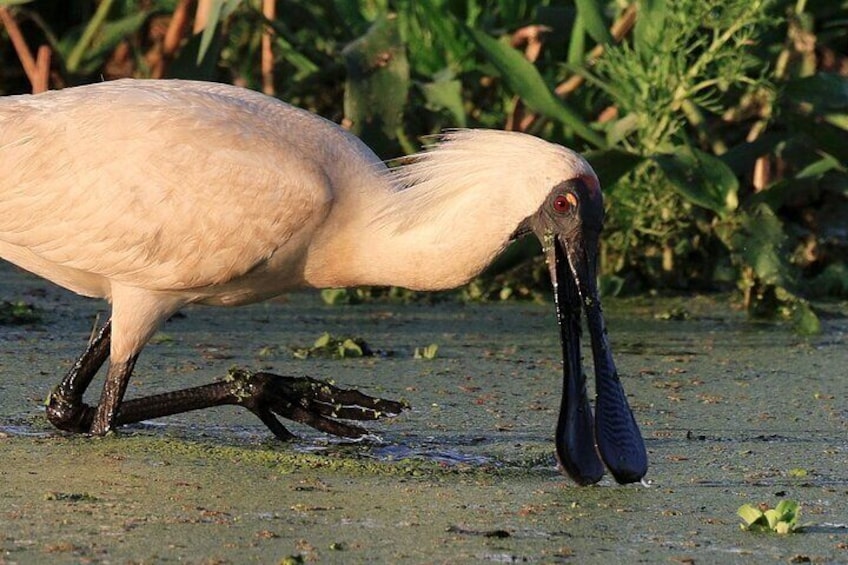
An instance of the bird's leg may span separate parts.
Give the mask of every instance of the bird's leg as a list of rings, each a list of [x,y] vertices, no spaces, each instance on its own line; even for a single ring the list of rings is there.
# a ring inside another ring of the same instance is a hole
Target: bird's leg
[[[254,373],[239,369],[231,371],[224,380],[202,386],[126,401],[120,405],[115,422],[120,425],[222,405],[235,405],[245,407],[256,415],[279,440],[288,440],[294,437],[276,418],[282,417],[308,425],[323,432],[342,437],[357,438],[367,435],[367,431],[359,426],[341,422],[336,419],[364,421],[397,415],[409,405],[405,403],[371,397],[354,390],[341,389],[327,383],[306,377],[288,377],[262,372]]]
[[[116,424],[116,419],[133,369],[138,356],[137,354],[126,361],[120,362],[111,361],[104,385],[99,403],[95,411],[93,421],[89,431],[94,435],[104,435],[113,429]]]
[[[77,360],[62,381],[50,394],[47,401],[46,411],[48,419],[54,426],[65,431],[78,432],[89,432],[94,414],[94,409],[83,403],[83,396],[96,374],[109,355],[111,336],[111,320],[109,320],[90,342],[83,353]]]
[[[84,403],[83,398],[85,392],[109,355],[111,340],[111,320],[109,320],[90,342],[85,350],[62,381],[50,394],[46,410],[49,421],[59,429],[78,433],[89,432],[95,435],[103,435],[114,427],[116,415],[127,386],[137,355],[125,362],[113,362],[110,366],[98,406],[94,408]]]

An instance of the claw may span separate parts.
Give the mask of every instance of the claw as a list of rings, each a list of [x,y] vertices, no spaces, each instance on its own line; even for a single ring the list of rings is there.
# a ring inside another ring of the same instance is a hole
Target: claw
[[[355,390],[338,388],[326,382],[306,377],[287,377],[264,372],[253,373],[243,369],[235,369],[230,371],[224,381],[228,389],[225,403],[243,406],[259,417],[274,435],[281,440],[288,440],[294,437],[276,418],[280,417],[302,423],[325,433],[348,438],[360,439],[371,435],[366,429],[336,420],[370,421],[394,416],[408,408],[409,404],[369,396]]]

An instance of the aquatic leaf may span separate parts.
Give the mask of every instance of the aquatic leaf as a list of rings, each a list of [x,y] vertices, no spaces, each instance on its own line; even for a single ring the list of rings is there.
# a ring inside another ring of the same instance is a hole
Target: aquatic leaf
[[[328,332],[324,332],[319,338],[317,338],[313,345],[313,348],[317,349],[325,347],[331,342],[331,336]]]
[[[796,501],[788,500],[783,500],[774,508],[769,508],[763,511],[749,504],[744,504],[737,510],[737,514],[742,518],[745,523],[740,525],[743,530],[754,532],[772,532],[780,534],[786,534],[795,532],[800,530],[797,523],[800,512],[800,506]]]
[[[22,301],[9,302],[3,300],[0,304],[0,325],[20,325],[41,322],[41,316],[37,309],[32,305]]]
[[[420,348],[416,347],[414,351],[414,358],[419,359],[426,359],[430,360],[435,358],[439,347],[438,344],[434,343]]]
[[[711,210],[724,217],[737,208],[739,183],[737,177],[720,159],[694,148],[681,147],[675,153],[656,156],[655,160],[667,178],[682,195],[695,204]]]
[[[746,526],[750,526],[758,522],[763,518],[763,512],[757,508],[749,504],[744,504],[737,510],[737,514],[744,520]]]
[[[344,304],[349,302],[349,293],[347,289],[341,288],[332,288],[328,289],[323,289],[320,294],[323,302],[329,305]]]
[[[801,335],[814,335],[821,331],[820,321],[808,301],[797,295],[797,284],[792,275],[792,268],[784,248],[786,237],[782,222],[768,205],[761,203],[753,206],[751,210],[737,214],[739,222],[738,227],[726,241],[732,252],[742,263],[751,268],[761,284],[774,286],[775,294],[782,306],[787,307],[792,316],[794,330]]]
[[[159,331],[151,337],[148,343],[155,345],[160,344],[167,344],[175,342],[175,338],[171,335],[161,331]]]
[[[782,520],[794,523],[797,522],[800,504],[793,500],[783,500],[776,506],[776,510],[782,515]]]
[[[779,534],[786,534],[790,533],[793,529],[792,525],[784,521],[780,521],[774,526],[774,531]]]
[[[363,349],[357,342],[350,338],[346,338],[341,344],[339,348],[339,353],[340,357],[348,357],[350,356],[359,357],[363,356]]]
[[[481,50],[498,70],[511,91],[518,95],[533,110],[561,123],[572,130],[579,136],[597,147],[602,147],[606,145],[603,137],[589,127],[581,116],[552,92],[534,65],[524,57],[522,53],[505,43],[497,40],[481,31],[465,28]]]
[[[782,516],[776,509],[767,509],[763,514],[767,521],[769,528],[773,530],[775,529]]]
[[[374,353],[363,339],[347,337],[336,338],[327,332],[323,332],[315,341],[312,347],[306,348],[301,347],[297,348],[292,348],[292,353],[293,357],[303,360],[313,356],[322,357],[342,358],[372,356]]]
[[[307,359],[310,355],[310,348],[294,348],[292,351],[292,356],[296,359],[303,360]]]

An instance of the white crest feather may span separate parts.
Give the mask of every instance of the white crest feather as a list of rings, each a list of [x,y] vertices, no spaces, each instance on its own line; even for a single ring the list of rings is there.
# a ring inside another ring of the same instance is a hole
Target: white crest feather
[[[436,222],[437,218],[456,215],[457,222],[461,222],[460,216],[476,207],[469,199],[478,199],[477,206],[489,208],[492,215],[510,214],[510,221],[501,224],[513,228],[522,220],[537,211],[543,200],[554,186],[565,180],[595,174],[587,162],[575,152],[524,133],[477,129],[459,129],[447,132],[434,144],[403,160],[404,164],[388,171],[389,179],[396,191],[376,217],[374,223],[379,227],[392,229],[399,232],[427,223],[444,226],[454,222]],[[411,215],[410,210],[418,210],[421,214]],[[403,223],[397,223],[396,218],[404,218]]]

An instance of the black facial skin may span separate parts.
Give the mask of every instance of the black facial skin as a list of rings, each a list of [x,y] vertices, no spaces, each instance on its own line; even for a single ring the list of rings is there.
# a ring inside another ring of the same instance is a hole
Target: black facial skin
[[[562,347],[564,376],[563,394],[556,432],[556,455],[561,468],[578,484],[585,485],[599,481],[604,474],[604,464],[619,483],[638,482],[645,476],[648,466],[647,455],[642,437],[626,398],[612,357],[596,283],[599,238],[603,223],[604,209],[600,191],[591,189],[582,179],[572,179],[555,187],[537,214],[528,219],[529,226],[541,241],[546,255],[553,285]],[[586,376],[582,369],[580,345],[581,329],[581,311],[586,313],[595,369],[595,412],[593,416],[586,388]]]

